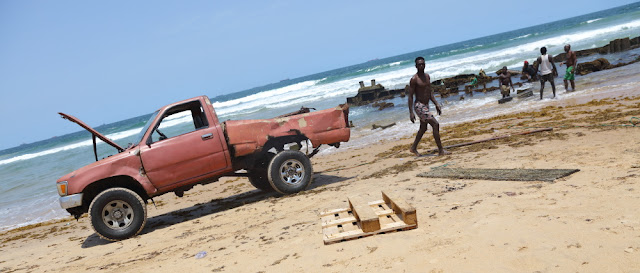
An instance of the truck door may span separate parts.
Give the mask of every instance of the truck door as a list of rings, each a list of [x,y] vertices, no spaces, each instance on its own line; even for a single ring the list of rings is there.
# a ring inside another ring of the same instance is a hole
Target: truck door
[[[200,101],[196,100],[167,109],[164,113],[160,113],[161,117],[153,128],[153,132],[146,141],[146,145],[141,145],[140,152],[142,164],[151,182],[160,190],[177,187],[181,185],[214,175],[228,167],[227,154],[223,148],[222,141],[218,132],[219,128],[217,124],[209,124],[205,113]]]

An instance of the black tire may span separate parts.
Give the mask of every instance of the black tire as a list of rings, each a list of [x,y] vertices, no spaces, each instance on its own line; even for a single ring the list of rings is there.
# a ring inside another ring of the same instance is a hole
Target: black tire
[[[273,192],[274,190],[269,181],[267,177],[267,173],[266,169],[255,169],[257,170],[252,170],[248,175],[249,182],[256,188],[262,191],[269,192]]]
[[[124,188],[112,188],[102,192],[95,197],[89,208],[89,215],[93,228],[98,235],[104,239],[112,241],[116,241],[126,239],[135,236],[144,228],[147,218],[146,204],[138,194],[131,190]]]
[[[312,166],[309,158],[304,154],[298,151],[286,150],[275,155],[271,161],[270,161],[267,174],[269,182],[273,189],[282,194],[292,194],[306,189],[312,183]]]

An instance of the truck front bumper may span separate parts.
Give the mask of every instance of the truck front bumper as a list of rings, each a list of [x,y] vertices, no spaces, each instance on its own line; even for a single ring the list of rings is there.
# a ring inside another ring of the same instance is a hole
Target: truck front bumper
[[[63,209],[66,209],[80,206],[82,205],[82,201],[83,193],[78,193],[80,194],[76,194],[60,197],[59,200],[60,204]]]

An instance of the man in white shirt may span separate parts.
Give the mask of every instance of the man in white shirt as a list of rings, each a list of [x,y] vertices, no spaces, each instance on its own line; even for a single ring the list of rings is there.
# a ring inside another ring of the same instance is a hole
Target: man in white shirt
[[[537,58],[537,70],[539,71],[540,75],[541,88],[540,91],[540,99],[542,100],[543,96],[543,92],[546,81],[549,81],[552,87],[553,92],[553,96],[555,99],[556,93],[555,85],[554,81],[554,77],[558,75],[556,67],[553,61],[553,56],[547,53],[546,47],[541,47],[540,51],[542,55]]]

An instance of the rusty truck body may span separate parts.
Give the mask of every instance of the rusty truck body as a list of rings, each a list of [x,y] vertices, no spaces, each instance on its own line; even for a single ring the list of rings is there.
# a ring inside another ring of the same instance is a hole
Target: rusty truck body
[[[323,144],[338,146],[350,138],[347,104],[324,110],[271,119],[257,120],[232,120],[220,122],[208,97],[201,96],[165,106],[154,112],[139,134],[134,143],[125,149],[73,116],[61,113],[62,117],[78,124],[92,134],[96,162],[90,164],[61,177],[56,183],[62,207],[77,218],[87,212],[94,229],[102,238],[109,240],[122,240],[136,235],[143,229],[146,222],[146,202],[156,196],[171,192],[179,196],[197,184],[209,184],[224,176],[246,176],[254,187],[264,191],[276,191],[283,194],[295,193],[307,188],[312,182],[312,166],[309,158],[316,153],[319,146]],[[117,149],[117,154],[98,160],[97,138]],[[301,153],[300,148],[304,142],[316,149],[311,153]]]

